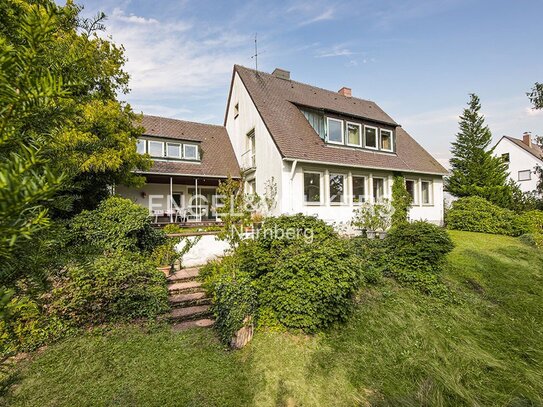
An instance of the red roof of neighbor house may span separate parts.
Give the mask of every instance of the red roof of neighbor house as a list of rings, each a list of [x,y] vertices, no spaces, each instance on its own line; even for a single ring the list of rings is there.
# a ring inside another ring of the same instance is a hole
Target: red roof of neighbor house
[[[543,150],[536,144],[532,143],[532,146],[529,146],[523,142],[523,140],[508,136],[502,136],[505,138],[509,140],[523,149],[533,155],[537,158],[541,160],[543,160]]]
[[[201,148],[201,161],[197,162],[161,160],[153,160],[153,167],[144,173],[186,175],[193,175],[215,177],[239,176],[240,170],[226,130],[223,126],[198,123],[149,115],[143,115],[141,124],[145,129],[144,135],[170,139],[198,142]]]
[[[277,146],[281,154],[285,158],[370,168],[378,168],[411,172],[442,174],[446,174],[447,170],[440,164],[403,129],[374,102],[353,97],[344,96],[334,92],[287,79],[282,79],[270,74],[235,65],[233,71],[239,75]],[[396,127],[396,142],[397,150],[395,154],[376,152],[352,148],[334,147],[326,144],[313,129],[298,107],[305,106],[346,115],[363,120],[380,123],[389,126]]]

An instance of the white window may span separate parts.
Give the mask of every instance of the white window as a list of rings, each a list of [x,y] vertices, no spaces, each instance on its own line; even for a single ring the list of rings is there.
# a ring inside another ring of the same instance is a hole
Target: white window
[[[382,202],[384,197],[384,179],[382,178],[373,178],[373,198],[374,202]]]
[[[184,144],[183,147],[183,158],[187,159],[194,160],[198,159],[198,148],[196,145],[188,144]]]
[[[518,171],[518,181],[527,181],[531,180],[531,170],[520,170],[522,171]]]
[[[353,176],[352,179],[352,202],[355,204],[359,204],[365,202],[365,181],[366,181],[365,177],[361,176]]]
[[[413,180],[406,179],[405,182],[406,189],[409,194],[411,195],[413,204],[417,203],[416,190],[416,182],[417,181]]]
[[[366,148],[375,149],[377,149],[378,145],[377,146],[378,130],[376,127],[366,126],[364,126],[364,134],[365,144],[364,144]]]
[[[421,196],[422,204],[427,205],[431,205],[432,203],[432,182],[430,181],[423,181],[425,180],[421,181]]]
[[[381,150],[386,151],[393,151],[393,135],[392,131],[383,129],[380,130],[381,138],[381,144],[380,146]]]
[[[328,132],[328,142],[336,144],[344,144],[344,140],[343,121],[331,118],[327,118]]]
[[[140,154],[145,154],[146,152],[146,140],[140,139],[138,139],[137,142],[137,152]]]
[[[148,144],[149,154],[154,157],[164,157],[164,143],[159,141],[149,141]]]
[[[354,146],[361,147],[362,143],[361,144],[362,139],[361,134],[361,124],[351,123],[347,122],[347,144],[351,146]]]
[[[247,181],[247,189],[246,193],[251,195],[256,194],[256,179],[252,179]]]
[[[329,179],[329,193],[330,203],[335,204],[339,204],[344,203],[345,185],[345,176],[342,174],[330,174]]]
[[[307,204],[320,204],[321,200],[321,174],[316,172],[304,172],[304,202]]]
[[[167,143],[167,157],[176,158],[181,158],[181,144],[177,143]]]

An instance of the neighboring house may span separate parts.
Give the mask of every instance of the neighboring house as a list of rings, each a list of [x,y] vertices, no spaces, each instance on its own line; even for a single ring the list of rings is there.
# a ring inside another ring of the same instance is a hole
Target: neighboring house
[[[225,119],[225,125],[241,168],[245,174],[249,190],[262,194],[266,183],[273,178],[277,184],[278,204],[275,213],[302,213],[317,216],[327,221],[346,222],[352,218],[354,209],[362,202],[372,202],[391,197],[393,174],[400,173],[406,178],[408,191],[414,196],[414,203],[410,213],[410,219],[423,219],[436,223],[443,223],[443,176],[448,172],[402,128],[374,102],[352,97],[350,89],[344,87],[337,93],[291,80],[289,72],[277,68],[271,75],[235,65],[233,72]]]
[[[245,190],[250,193],[265,194],[266,186],[273,182],[277,189],[275,215],[301,213],[317,216],[329,222],[347,222],[352,218],[354,209],[363,202],[371,203],[391,198],[393,176],[400,173],[405,177],[407,189],[414,199],[410,219],[421,219],[440,224],[443,220],[443,176],[448,172],[398,124],[374,102],[352,97],[348,88],[333,92],[291,80],[289,72],[277,68],[271,75],[235,65],[233,71],[225,117],[224,126],[214,126],[144,115],[142,126],[147,130],[138,144],[139,152],[151,154],[154,166],[145,173],[147,184],[141,189],[117,188],[118,192],[155,211],[155,215],[167,215],[161,220],[174,221],[177,214],[186,221],[214,220],[213,207],[216,203],[212,197],[220,180],[243,173],[246,181]],[[197,200],[196,194],[202,195],[207,199]],[[186,212],[192,215],[185,219]]]
[[[529,192],[537,190],[538,176],[535,170],[539,166],[543,166],[543,152],[539,146],[533,141],[530,133],[525,133],[521,139],[505,136],[500,139],[494,148],[494,154],[504,160],[508,165],[510,178],[519,184],[520,188],[523,192]]]

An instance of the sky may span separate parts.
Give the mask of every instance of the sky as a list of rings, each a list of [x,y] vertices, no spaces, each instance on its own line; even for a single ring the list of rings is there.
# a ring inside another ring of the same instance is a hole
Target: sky
[[[297,0],[288,1],[128,0],[79,0],[85,16],[91,16],[102,10],[107,15],[105,35],[124,47],[127,60],[125,68],[131,77],[129,95],[120,95],[138,112],[214,124],[222,124],[234,63],[254,68],[254,39],[257,32],[259,54],[258,69],[270,73],[277,67],[291,71],[291,79],[335,91],[344,86],[350,87],[354,96],[375,101],[438,160],[446,166],[450,155],[450,145],[458,130],[458,119],[472,92],[480,96],[484,115],[496,141],[503,135],[519,137],[526,131],[543,136],[543,111],[533,110],[526,94],[536,81],[543,82],[542,25],[539,20],[543,12],[543,0],[369,0],[347,1]]]

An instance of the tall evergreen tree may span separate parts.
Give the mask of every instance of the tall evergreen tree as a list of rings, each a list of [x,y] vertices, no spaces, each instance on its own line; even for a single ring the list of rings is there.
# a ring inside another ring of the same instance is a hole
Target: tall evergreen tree
[[[470,93],[470,100],[460,119],[459,125],[460,130],[456,137],[456,141],[452,143],[451,151],[454,157],[450,160],[452,169],[451,174],[445,181],[445,189],[455,197],[473,196],[479,196],[503,207],[510,207],[512,202],[514,185],[508,182],[507,166],[502,159],[494,156],[491,148],[492,136],[483,116],[480,112],[481,106],[479,96]]]

